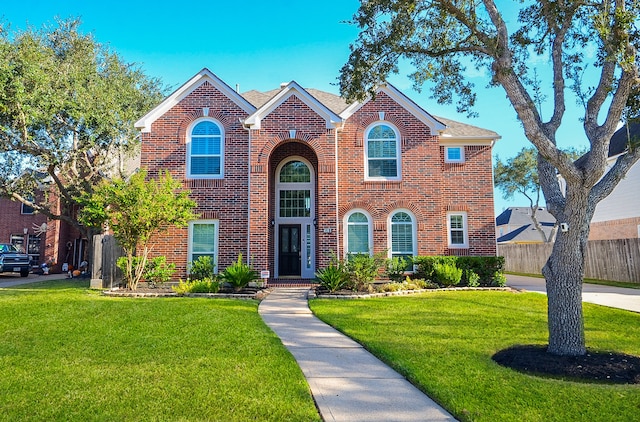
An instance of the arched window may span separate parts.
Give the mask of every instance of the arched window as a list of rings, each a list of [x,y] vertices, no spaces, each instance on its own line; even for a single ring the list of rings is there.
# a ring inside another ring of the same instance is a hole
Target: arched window
[[[223,177],[224,160],[224,135],[221,126],[214,121],[210,120],[201,120],[194,125],[190,130],[187,149],[187,171],[188,177],[195,178],[219,178]]]
[[[392,180],[401,179],[399,137],[397,131],[390,125],[383,123],[373,125],[366,133],[365,142],[365,179]]]
[[[372,251],[372,246],[371,242],[372,238],[370,219],[368,215],[361,211],[356,210],[347,215],[345,219],[345,232],[346,236],[345,241],[345,250],[347,255],[354,254],[366,254],[370,255]]]
[[[391,215],[390,222],[390,257],[412,257],[416,255],[416,244],[415,221],[412,215],[405,211],[398,211]]]
[[[295,160],[287,163],[280,168],[278,189],[279,195],[279,217],[310,217],[312,207],[311,172],[308,165],[301,161]]]

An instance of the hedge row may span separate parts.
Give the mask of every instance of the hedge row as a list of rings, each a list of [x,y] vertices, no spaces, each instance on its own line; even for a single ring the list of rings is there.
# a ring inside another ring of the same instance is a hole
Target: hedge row
[[[427,280],[434,280],[434,266],[438,264],[451,265],[463,270],[460,285],[468,285],[467,278],[470,270],[479,276],[480,286],[495,286],[500,284],[496,279],[497,274],[502,275],[504,264],[504,257],[490,256],[421,256],[413,258],[413,262],[415,271],[414,277]]]

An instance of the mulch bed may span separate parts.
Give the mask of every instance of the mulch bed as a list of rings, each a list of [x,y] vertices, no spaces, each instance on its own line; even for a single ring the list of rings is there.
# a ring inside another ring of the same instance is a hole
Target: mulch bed
[[[590,382],[600,382],[618,384],[640,384],[640,357],[618,353],[608,352],[597,352],[589,351],[583,356],[559,356],[548,353],[546,346],[534,345],[519,345],[497,352],[492,359],[499,364],[526,374],[550,376],[556,378],[578,380]]]

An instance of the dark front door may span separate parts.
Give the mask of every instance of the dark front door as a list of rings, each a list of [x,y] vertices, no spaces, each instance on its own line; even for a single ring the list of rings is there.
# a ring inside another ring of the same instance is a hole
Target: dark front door
[[[279,225],[279,276],[301,276],[301,225]]]

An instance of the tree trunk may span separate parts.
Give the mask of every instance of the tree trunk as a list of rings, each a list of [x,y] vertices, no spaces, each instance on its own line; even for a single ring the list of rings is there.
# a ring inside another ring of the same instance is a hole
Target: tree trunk
[[[582,305],[582,287],[586,254],[586,248],[589,232],[590,214],[587,205],[588,191],[584,189],[577,189],[581,192],[567,192],[567,202],[565,210],[569,212],[565,219],[557,222],[568,224],[568,231],[559,230],[552,253],[542,271],[545,278],[548,300],[549,353],[566,356],[578,356],[586,354]]]

